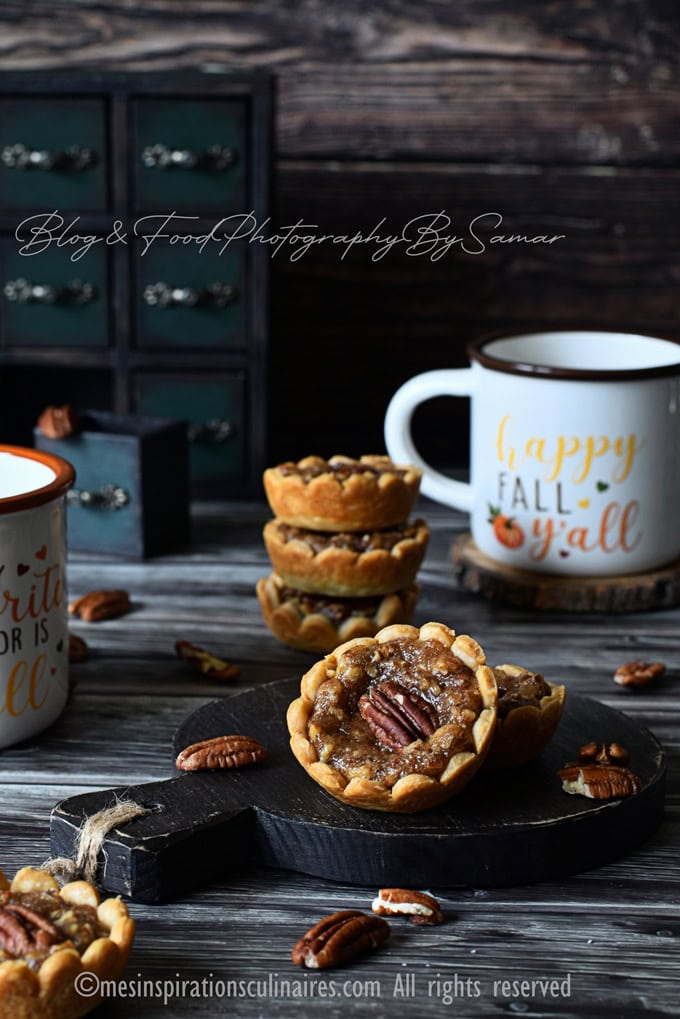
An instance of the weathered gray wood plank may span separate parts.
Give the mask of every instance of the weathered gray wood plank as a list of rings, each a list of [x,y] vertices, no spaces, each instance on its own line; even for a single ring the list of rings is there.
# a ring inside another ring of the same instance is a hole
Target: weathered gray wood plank
[[[481,638],[492,660],[520,660],[649,724],[665,745],[670,765],[666,819],[654,838],[627,859],[565,881],[490,891],[446,889],[440,894],[449,922],[430,931],[395,922],[390,947],[354,965],[324,975],[337,983],[338,998],[294,1000],[280,993],[265,997],[172,999],[166,1008],[159,999],[120,999],[101,1008],[102,1017],[164,1016],[176,1019],[225,1015],[287,1019],[304,1012],[334,1019],[345,1014],[420,1017],[513,1014],[581,1019],[628,1019],[640,1014],[671,1016],[677,1013],[678,916],[680,912],[680,731],[677,720],[680,611],[613,617],[570,617],[525,613],[470,598],[457,589],[449,566],[448,545],[466,518],[425,501],[421,509],[431,522],[433,538],[422,575],[423,591],[418,621],[439,617]],[[284,648],[272,639],[261,621],[252,588],[264,565],[259,529],[268,512],[261,504],[200,508],[192,550],[140,565],[71,557],[71,588],[74,595],[93,585],[129,586],[140,607],[131,616],[99,625],[72,624],[92,645],[91,661],[72,670],[77,685],[65,714],[53,729],[31,745],[0,753],[0,863],[8,872],[25,863],[40,863],[48,854],[48,816],[54,802],[90,788],[169,777],[174,774],[170,741],[177,723],[206,700],[265,681],[303,673],[314,657]],[[323,976],[300,972],[288,961],[292,944],[316,919],[338,908],[367,908],[372,891],[277,871],[246,870],[173,904],[130,907],[139,929],[127,976],[149,979],[208,977],[225,980],[301,979],[308,994]],[[172,645],[182,635],[229,654],[243,666],[242,679],[227,689],[204,683],[173,656]],[[493,998],[493,981],[554,975],[564,979],[571,972],[571,998]],[[630,694],[615,686],[610,676],[622,661],[639,656],[667,661],[670,673],[657,687]],[[342,998],[342,984],[347,979],[378,980],[381,997]],[[456,978],[480,982],[480,997],[441,998]],[[416,996],[409,999],[394,994],[395,980],[408,972],[416,978]]]

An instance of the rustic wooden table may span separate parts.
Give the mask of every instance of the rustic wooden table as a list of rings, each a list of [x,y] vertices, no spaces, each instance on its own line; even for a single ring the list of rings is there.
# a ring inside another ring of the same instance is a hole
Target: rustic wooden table
[[[491,660],[518,660],[641,720],[655,732],[668,751],[669,775],[666,821],[644,848],[610,866],[561,881],[500,890],[452,889],[437,891],[447,915],[447,924],[432,929],[395,921],[390,946],[343,969],[315,973],[292,966],[289,952],[294,941],[323,915],[342,908],[369,908],[372,891],[281,871],[245,870],[171,904],[130,907],[139,929],[128,969],[126,994],[103,1004],[97,1014],[104,1017],[266,1016],[429,1015],[485,1016],[508,1014],[606,1019],[678,1014],[680,759],[679,610],[623,616],[538,615],[484,602],[457,589],[447,555],[451,540],[464,518],[427,503],[422,506],[434,536],[421,576],[422,590],[416,622],[438,619],[479,638]],[[279,645],[263,626],[253,588],[268,566],[260,535],[264,506],[203,507],[194,517],[194,542],[187,552],[132,565],[73,556],[69,571],[72,596],[96,587],[126,587],[136,610],[121,620],[72,627],[90,643],[91,660],[73,669],[76,686],[66,712],[52,730],[31,744],[1,754],[2,867],[8,872],[25,863],[40,864],[49,854],[49,810],[62,798],[89,789],[165,778],[173,773],[170,739],[179,722],[200,704],[250,685],[301,674],[313,659]],[[204,683],[173,656],[173,643],[182,637],[220,651],[243,666],[242,679],[230,689]],[[633,694],[612,683],[613,669],[632,658],[666,661],[670,671],[657,687]]]

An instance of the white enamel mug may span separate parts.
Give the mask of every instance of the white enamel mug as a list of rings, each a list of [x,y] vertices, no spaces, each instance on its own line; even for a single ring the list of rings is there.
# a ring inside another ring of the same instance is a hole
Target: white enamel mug
[[[68,640],[66,583],[65,496],[75,477],[73,467],[60,457],[30,449],[0,445],[0,747],[6,747],[30,738],[53,723],[64,708],[68,694]]]
[[[680,557],[680,346],[672,341],[631,334],[583,331],[559,331],[486,339],[468,346],[471,368],[428,372],[412,378],[394,394],[385,419],[385,441],[394,461],[415,463],[423,469],[422,492],[437,501],[471,513],[471,530],[477,546],[494,560],[522,569],[568,575],[619,575],[647,571],[670,563]],[[425,400],[444,395],[471,397],[470,484],[452,480],[425,464],[414,445],[409,427],[414,409]]]

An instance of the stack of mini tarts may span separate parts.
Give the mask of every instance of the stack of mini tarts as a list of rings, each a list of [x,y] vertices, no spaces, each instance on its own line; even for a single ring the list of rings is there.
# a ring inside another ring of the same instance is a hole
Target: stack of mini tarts
[[[427,546],[429,531],[423,519],[409,520],[419,489],[421,473],[416,467],[396,465],[386,456],[362,456],[359,460],[337,455],[327,460],[314,456],[268,468],[264,475],[265,491],[275,518],[264,526],[264,540],[275,572],[258,582],[257,592],[265,621],[276,637],[288,645],[310,651],[326,653],[348,639],[372,636],[388,624],[409,622],[419,593],[415,578]]]

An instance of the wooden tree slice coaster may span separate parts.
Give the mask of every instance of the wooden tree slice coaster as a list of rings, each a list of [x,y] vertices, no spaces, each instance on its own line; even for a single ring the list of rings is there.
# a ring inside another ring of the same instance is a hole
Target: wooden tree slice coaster
[[[501,601],[514,606],[542,611],[583,612],[630,612],[674,607],[680,604],[680,561],[650,572],[613,577],[566,577],[515,569],[492,560],[478,548],[468,531],[453,542],[451,553],[457,578],[461,586],[488,599]]]

